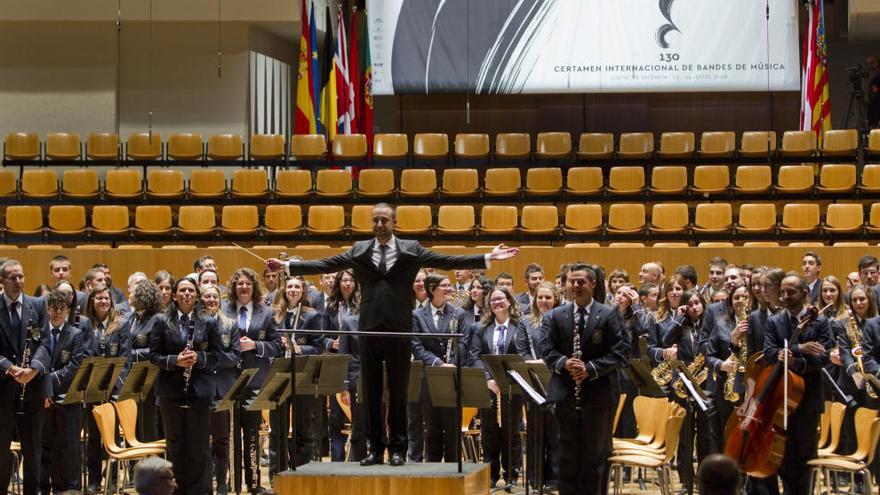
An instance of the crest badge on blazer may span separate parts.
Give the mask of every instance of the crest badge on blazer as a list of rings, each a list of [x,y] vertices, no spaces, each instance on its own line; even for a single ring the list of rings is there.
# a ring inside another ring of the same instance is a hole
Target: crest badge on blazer
[[[66,365],[70,360],[70,351],[69,351],[63,350],[65,351],[61,351],[60,360],[62,365]]]
[[[136,336],[136,342],[139,347],[143,347],[146,346],[147,342],[147,334],[141,334]]]
[[[114,342],[110,344],[110,355],[115,356],[118,354],[118,342]]]
[[[208,347],[208,342],[206,341],[202,341],[199,345],[200,349],[203,351],[207,351]]]
[[[258,339],[256,340],[265,340],[266,338],[266,331],[264,330],[260,330],[260,331],[258,334]]]
[[[593,332],[593,333],[591,337],[591,341],[593,345],[598,345],[602,343],[602,332],[598,329]]]
[[[222,333],[221,336],[221,340],[223,347],[228,349],[230,347],[231,341],[231,335],[228,333]]]

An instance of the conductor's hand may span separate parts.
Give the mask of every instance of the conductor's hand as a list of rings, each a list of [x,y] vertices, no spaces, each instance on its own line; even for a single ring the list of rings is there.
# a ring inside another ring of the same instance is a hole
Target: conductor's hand
[[[500,389],[497,384],[497,382],[493,379],[491,379],[487,381],[487,386],[492,393],[496,395],[500,393]]]
[[[177,359],[176,365],[179,367],[187,368],[195,365],[197,360],[197,353],[192,350],[187,350],[185,349],[178,354]]]
[[[586,368],[584,363],[582,360],[574,358],[570,358],[565,361],[564,368],[568,370],[574,380],[578,382],[584,380],[587,376]]]
[[[287,270],[288,262],[283,261],[276,258],[270,258],[266,260],[266,266],[267,270],[271,273],[275,273]]]
[[[252,351],[256,349],[256,345],[253,340],[246,336],[241,336],[240,341],[240,348],[242,352]]]
[[[511,258],[517,255],[519,251],[519,248],[509,248],[503,243],[494,247],[490,255],[490,260],[502,260]]]

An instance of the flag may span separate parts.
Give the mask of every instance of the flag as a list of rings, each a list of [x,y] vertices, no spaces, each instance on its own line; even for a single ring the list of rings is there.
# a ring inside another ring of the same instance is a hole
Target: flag
[[[330,8],[328,4],[326,8],[324,42],[321,64],[321,114],[320,118],[327,135],[328,141],[332,142],[336,135],[338,114],[337,116],[337,103],[336,76],[334,56],[335,46],[333,39]]]
[[[338,118],[337,133],[347,134],[351,134],[351,115],[350,110],[352,89],[350,85],[347,48],[348,47],[341,7],[338,11],[338,30],[336,50],[334,59],[336,67],[337,111]]]
[[[801,130],[813,130],[817,136],[820,148],[824,131],[831,128],[829,85],[827,71],[827,40],[825,35],[824,6],[822,0],[811,0],[807,5],[809,12],[809,18],[804,43],[804,57],[802,65],[802,79]]]
[[[360,92],[360,69],[358,57],[357,16],[357,10],[354,8],[351,15],[351,20],[349,24],[349,49],[348,53],[349,57],[348,62],[350,81],[350,100],[349,115],[350,119],[351,133],[356,134],[361,133],[359,117]]]
[[[312,59],[311,61],[312,67],[310,72],[312,76],[312,92],[314,104],[314,113],[317,121],[321,114],[320,105],[321,83],[320,78],[321,74],[317,71],[318,59],[318,50],[316,24],[314,8],[314,2],[311,2],[310,8],[309,25],[309,33]],[[324,133],[322,123],[318,120],[316,123],[316,133]]]
[[[295,119],[294,134],[312,134],[317,132],[317,124],[315,108],[315,94],[312,82],[314,67],[312,54],[313,48],[311,41],[309,26],[310,22],[305,0],[302,0],[302,12],[300,46]]]
[[[363,64],[364,68],[361,78],[361,107],[359,112],[360,118],[360,124],[362,131],[366,136],[369,156],[372,152],[373,130],[373,105],[372,82],[372,72],[368,17],[364,14],[365,24],[364,35]]]

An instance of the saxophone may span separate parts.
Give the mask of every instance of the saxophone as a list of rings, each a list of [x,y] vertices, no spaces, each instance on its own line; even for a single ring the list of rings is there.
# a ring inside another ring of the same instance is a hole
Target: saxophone
[[[740,336],[738,344],[739,348],[738,354],[732,358],[737,362],[737,369],[728,373],[725,382],[723,389],[724,399],[730,402],[735,403],[740,400],[740,395],[736,390],[736,380],[738,373],[745,373],[745,365],[748,359],[747,333]],[[747,321],[748,317],[748,309],[750,305],[747,299],[737,309],[737,317],[739,321]]]
[[[30,319],[26,328],[26,336],[20,368],[25,369],[30,368],[30,364],[32,353],[32,347],[35,345],[39,345],[40,337],[39,329],[34,323],[33,319]],[[21,389],[16,414],[20,415],[25,414],[24,409],[24,403],[27,386],[27,383],[21,384]]]
[[[186,402],[182,407],[185,408],[189,408],[189,396],[188,394],[190,382],[193,370],[193,366],[190,366],[185,368],[183,372],[184,382],[183,390]],[[185,350],[190,351],[194,349],[194,335],[195,331],[194,326],[194,319],[195,315],[194,314],[189,318],[188,327],[188,339],[186,345]]]
[[[663,387],[669,384],[673,377],[672,372],[672,360],[664,358],[656,367],[651,370],[652,377],[659,387]]]
[[[865,378],[865,389],[868,396],[872,399],[878,399],[878,393],[871,380],[867,379],[867,375],[865,372],[863,362],[863,352],[861,344],[861,332],[852,310],[848,310],[848,317],[846,325],[846,331],[851,343],[852,354],[855,360],[858,370]]]
[[[694,377],[694,386],[702,386],[707,377],[708,373],[705,367],[705,358],[703,354],[699,352],[691,363],[687,365],[688,372]],[[688,396],[683,380],[679,379],[673,386],[674,392],[679,398],[684,399]]]

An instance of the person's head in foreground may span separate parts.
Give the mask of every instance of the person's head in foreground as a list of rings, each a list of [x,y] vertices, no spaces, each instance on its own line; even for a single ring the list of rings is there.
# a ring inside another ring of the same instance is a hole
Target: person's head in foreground
[[[135,464],[133,481],[136,492],[141,495],[173,495],[177,488],[172,469],[172,463],[164,459],[157,457],[149,457]]]
[[[739,467],[733,459],[723,454],[713,454],[706,457],[700,465],[697,474],[700,495],[734,495],[739,493],[740,481],[740,474]]]

